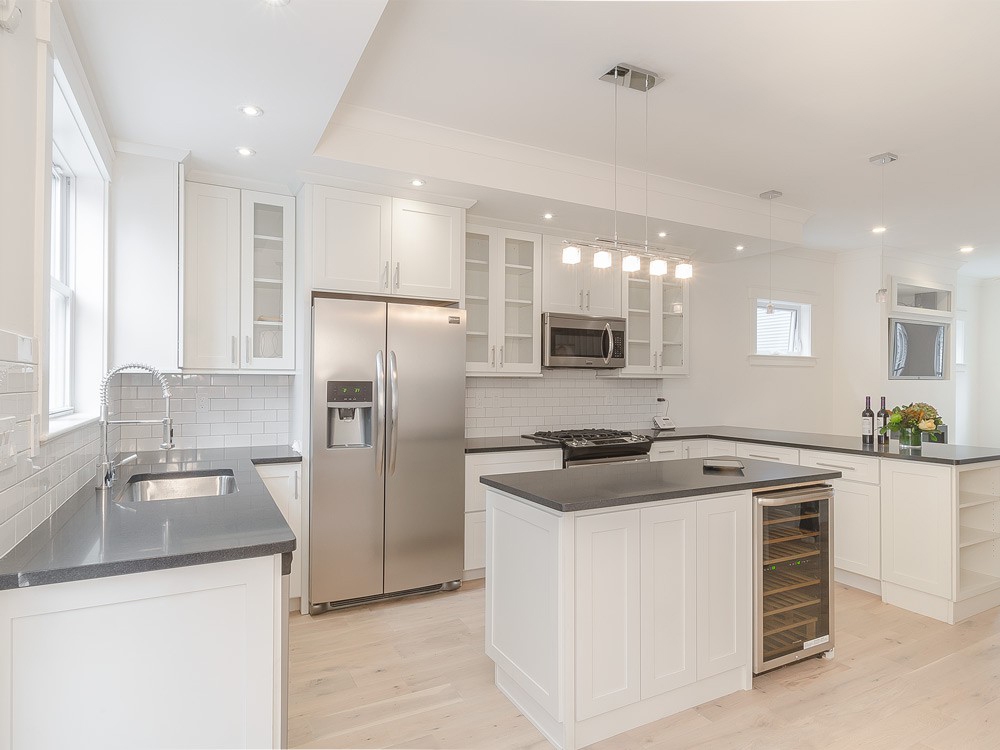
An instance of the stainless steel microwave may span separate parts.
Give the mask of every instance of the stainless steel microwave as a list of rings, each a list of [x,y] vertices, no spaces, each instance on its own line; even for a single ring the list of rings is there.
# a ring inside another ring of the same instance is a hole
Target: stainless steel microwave
[[[544,313],[542,319],[542,337],[543,341],[542,366],[551,368],[562,367],[574,368],[607,369],[625,367],[625,348],[626,320],[622,318],[603,317],[550,313]]]

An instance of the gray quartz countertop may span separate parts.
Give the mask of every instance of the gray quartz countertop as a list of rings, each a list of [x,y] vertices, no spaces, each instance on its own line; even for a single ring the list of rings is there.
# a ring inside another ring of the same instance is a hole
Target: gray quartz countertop
[[[610,464],[544,471],[486,476],[480,478],[483,484],[562,513],[668,500],[675,500],[719,493],[828,481],[842,477],[840,471],[828,471],[766,461],[739,459],[746,468],[737,472],[712,471],[703,467],[704,458],[647,463]]]
[[[1000,448],[977,447],[949,444],[924,443],[919,452],[900,448],[897,441],[892,441],[885,447],[862,445],[860,436],[855,437],[788,431],[725,426],[683,427],[670,431],[641,429],[631,430],[636,434],[649,436],[655,441],[663,441],[707,438],[739,441],[884,458],[952,465],[962,465],[1000,460]],[[555,444],[520,437],[466,438],[466,453],[495,452],[515,450],[558,448]]]
[[[215,497],[123,503],[100,499],[95,492],[97,477],[79,491],[0,560],[0,590],[279,554],[283,555],[283,571],[288,574],[296,539],[254,468],[254,464],[300,462],[302,456],[286,447],[179,450],[140,453],[138,463],[122,467],[114,495],[133,474],[212,469],[232,469],[239,489],[233,494]]]

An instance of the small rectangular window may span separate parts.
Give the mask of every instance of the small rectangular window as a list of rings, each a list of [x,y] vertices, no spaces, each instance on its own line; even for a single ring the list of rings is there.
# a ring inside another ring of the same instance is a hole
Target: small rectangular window
[[[811,316],[811,305],[774,300],[757,299],[755,305],[755,355],[776,356],[810,356],[811,352],[810,330]]]
[[[73,358],[74,278],[73,274],[74,256],[72,221],[73,191],[73,179],[62,166],[54,163],[52,173],[50,267],[49,342],[49,416],[64,415],[73,412],[72,386],[73,380]]]

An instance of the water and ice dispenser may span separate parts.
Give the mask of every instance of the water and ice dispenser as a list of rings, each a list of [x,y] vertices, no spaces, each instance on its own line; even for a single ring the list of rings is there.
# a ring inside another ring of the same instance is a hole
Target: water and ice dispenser
[[[373,381],[327,381],[327,448],[372,447],[373,396]]]

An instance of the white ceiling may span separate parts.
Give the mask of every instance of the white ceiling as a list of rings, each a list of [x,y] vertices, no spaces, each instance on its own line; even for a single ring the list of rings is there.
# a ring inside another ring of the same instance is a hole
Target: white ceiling
[[[780,202],[815,213],[805,226],[804,246],[846,251],[878,245],[869,228],[878,220],[879,172],[866,157],[891,149],[902,158],[885,169],[887,245],[955,259],[957,246],[971,244],[978,248],[962,272],[1000,277],[1000,152],[994,132],[1000,111],[993,78],[1000,67],[1000,3],[993,0],[757,2],[530,2],[521,0],[393,0],[295,0],[277,9],[257,0],[61,0],[113,138],[191,150],[191,168],[294,186],[296,170],[305,167],[339,102],[605,162],[611,161],[612,87],[597,77],[616,62],[628,62],[666,75],[666,81],[649,93],[650,170],[667,177],[749,196],[774,188],[785,192]],[[642,169],[642,94],[620,92],[620,164]],[[482,190],[475,213],[536,224],[540,202]],[[735,238],[707,238],[674,226],[675,241],[722,247]],[[606,213],[578,216],[573,206],[560,206],[559,213],[587,230],[604,222]],[[266,115],[258,120],[244,119],[235,108],[246,101],[263,105]],[[237,145],[249,145],[259,152],[250,160],[236,156]]]
[[[309,158],[337,104],[385,6],[385,0],[296,0],[284,7],[273,7],[260,0],[60,0],[110,133],[116,140],[178,148],[192,152],[189,168],[282,184],[294,184],[296,170]],[[262,118],[246,118],[236,108],[249,102],[264,108]],[[257,152],[253,158],[240,157],[234,149],[245,144]]]
[[[868,165],[868,156],[892,149],[901,160],[885,168],[885,244],[954,259],[961,244],[978,248],[963,272],[1000,276],[1000,151],[995,133],[1000,116],[1000,98],[994,95],[1000,52],[994,36],[1000,25],[1000,3],[954,0],[931,2],[523,2],[519,0],[391,0],[342,101],[448,127],[610,162],[613,87],[597,78],[616,62],[627,62],[664,74],[668,79],[649,94],[650,164],[654,173],[751,196],[772,188],[784,191],[783,202],[815,212],[805,229],[806,246],[846,251],[877,245],[870,231],[879,212],[879,168]],[[620,98],[621,164],[642,168],[642,94],[622,91]]]

